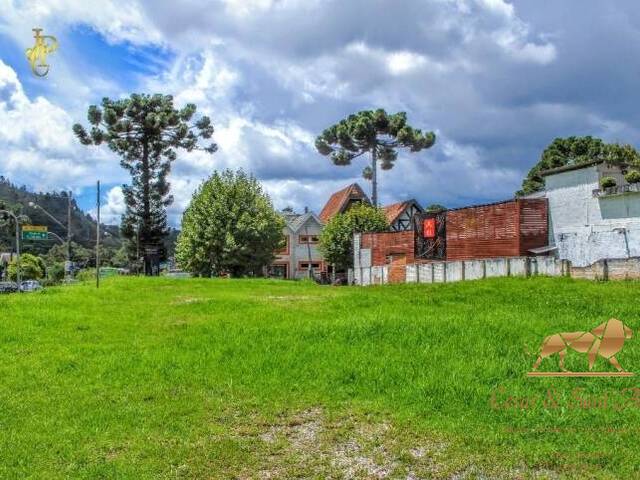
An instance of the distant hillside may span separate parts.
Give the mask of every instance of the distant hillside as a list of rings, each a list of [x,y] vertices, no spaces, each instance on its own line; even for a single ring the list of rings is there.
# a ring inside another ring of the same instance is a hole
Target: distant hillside
[[[66,192],[56,192],[36,193],[28,191],[24,186],[18,187],[0,175],[0,208],[8,208],[29,217],[31,224],[47,226],[49,230],[66,240],[66,231],[40,210],[29,207],[29,202],[34,202],[42,207],[66,226],[67,222],[67,207],[68,201]],[[72,198],[72,227],[73,241],[87,248],[93,248],[95,244],[96,233],[96,223],[90,215],[82,211]],[[105,236],[103,242],[104,246],[109,248],[118,249],[122,244],[119,227],[111,225],[107,226],[101,226],[109,235]],[[24,242],[23,247],[25,251],[31,251],[37,253],[44,253],[56,243],[56,241]],[[13,244],[13,234],[6,228],[0,228],[0,251]]]

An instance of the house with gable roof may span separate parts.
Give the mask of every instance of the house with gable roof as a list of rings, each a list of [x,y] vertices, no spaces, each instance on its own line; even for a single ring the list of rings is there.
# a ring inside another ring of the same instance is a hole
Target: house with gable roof
[[[268,276],[285,279],[301,279],[309,277],[310,270],[315,278],[327,272],[328,268],[319,249],[319,239],[324,223],[315,213],[308,211],[302,214],[298,214],[291,211],[282,211],[286,224],[284,228],[285,244],[283,248],[276,252],[276,258],[268,268]]]
[[[334,216],[345,212],[353,205],[359,203],[364,203],[369,204],[371,203],[368,197],[358,183],[354,183],[332,194],[322,210],[319,217],[326,225]]]
[[[370,200],[361,187],[356,182],[332,194],[322,210],[319,216],[324,223],[329,222],[334,216],[345,212],[353,205],[357,203],[362,203],[371,204]],[[422,213],[424,210],[415,199],[410,199],[382,207],[385,214],[390,225],[390,231],[407,231],[413,228],[412,222],[413,216],[417,213]]]
[[[408,231],[413,229],[413,219],[414,215],[425,212],[415,199],[410,199],[382,207],[390,227],[390,231],[398,232],[403,231]]]

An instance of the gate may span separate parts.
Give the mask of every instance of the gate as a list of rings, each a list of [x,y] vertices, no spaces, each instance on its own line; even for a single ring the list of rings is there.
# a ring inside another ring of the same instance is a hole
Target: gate
[[[416,255],[416,259],[435,260],[446,260],[446,211],[441,212],[427,213],[422,213],[414,215],[414,229],[416,233],[416,245],[415,249]]]
[[[389,283],[393,284],[402,283],[406,283],[406,267],[407,263],[406,258],[406,254],[392,254],[391,259],[389,271]]]

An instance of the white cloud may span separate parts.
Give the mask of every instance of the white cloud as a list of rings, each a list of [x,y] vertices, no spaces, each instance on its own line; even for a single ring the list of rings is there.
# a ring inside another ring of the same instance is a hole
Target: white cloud
[[[222,59],[219,45],[215,44],[207,51],[181,57],[169,72],[149,81],[149,89],[154,90],[160,85],[165,93],[173,94],[177,108],[187,102],[197,103],[199,113],[210,115],[215,127],[214,139],[220,149],[213,155],[202,151],[180,152],[171,172],[172,193],[176,201],[169,209],[170,222],[177,224],[194,191],[201,182],[216,170],[230,169],[235,170],[241,168],[256,175],[264,181],[274,177],[294,178],[307,175],[307,166],[300,160],[313,154],[314,135],[291,120],[277,119],[267,123],[255,118],[253,105],[231,102],[243,82],[243,76]]]
[[[518,61],[531,62],[542,64],[546,64],[555,60],[557,53],[554,44],[544,42],[536,43],[528,40],[530,36],[530,27],[517,16],[513,5],[503,0],[476,0],[480,6],[495,14],[502,19],[502,24],[499,28],[495,29],[491,35],[497,44],[508,54],[514,59]]]
[[[387,56],[386,61],[389,71],[395,75],[402,75],[418,69],[426,64],[426,58],[423,56],[412,52],[404,51],[400,51],[398,52],[393,52]]]
[[[110,189],[107,193],[105,201],[101,206],[101,222],[108,224],[118,224],[126,209],[126,206],[121,186],[117,186]],[[95,209],[91,211],[92,216],[96,217],[97,212]]]
[[[16,182],[27,184],[39,189],[56,187],[77,188],[96,180],[90,178],[97,164],[107,165],[111,158],[105,151],[90,155],[79,146],[72,133],[72,119],[64,109],[43,97],[37,97],[34,101],[28,98],[14,70],[0,59],[0,156],[3,173]],[[106,172],[113,171],[107,167]],[[110,174],[105,176],[109,180]]]
[[[105,147],[80,147],[70,132],[72,122],[85,119],[87,106],[104,96],[117,97],[136,91],[173,93],[177,107],[192,101],[213,120],[219,153],[180,152],[170,177],[175,201],[168,214],[175,225],[196,186],[216,169],[241,167],[258,175],[278,206],[321,208],[329,193],[353,181],[360,181],[361,162],[351,167],[336,167],[315,152],[312,140],[323,128],[360,109],[383,107],[390,111],[407,111],[411,123],[420,128],[442,130],[435,148],[417,155],[402,155],[394,169],[380,174],[382,200],[390,202],[404,196],[450,204],[503,198],[518,188],[523,173],[534,163],[543,147],[557,135],[594,134],[621,141],[640,140],[635,114],[627,111],[634,89],[622,91],[617,105],[593,98],[621,83],[636,84],[632,61],[605,79],[612,87],[602,90],[602,82],[580,94],[590,78],[607,67],[591,67],[589,22],[576,17],[569,25],[557,14],[561,1],[531,16],[523,5],[502,0],[440,0],[403,2],[358,0],[218,0],[212,3],[135,0],[112,0],[96,5],[71,0],[25,1],[0,0],[0,33],[20,47],[29,43],[33,21],[61,35],[78,24],[102,33],[111,44],[125,41],[171,49],[172,61],[159,75],[142,77],[138,83],[108,82],[98,73],[92,77],[75,67],[70,49],[62,49],[52,62],[56,73],[36,95],[27,95],[12,69],[0,63],[0,172],[37,188],[92,185],[98,175],[104,182],[121,183],[129,179]],[[599,58],[614,59],[636,43],[625,37],[609,55],[607,42],[592,40]],[[107,204],[115,217],[119,205],[115,189]],[[564,53],[573,45],[571,61],[557,62],[560,50]]]
[[[49,31],[60,31],[72,25],[83,24],[90,25],[105,36],[109,41],[116,42],[125,40],[135,44],[142,44],[150,42],[160,43],[164,39],[162,35],[149,20],[143,6],[134,0],[119,0],[101,1],[99,6],[92,2],[77,0],[47,0],[46,2],[38,0],[0,0],[0,11],[2,15],[0,22],[0,32],[8,34],[21,44],[25,39],[23,35],[37,25],[44,27]]]

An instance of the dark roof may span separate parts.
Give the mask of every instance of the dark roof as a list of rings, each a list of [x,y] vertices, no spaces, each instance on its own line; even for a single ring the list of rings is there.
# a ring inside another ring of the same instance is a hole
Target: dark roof
[[[478,208],[491,206],[510,203],[517,201],[526,200],[528,199],[513,198],[512,199],[482,204],[472,205],[461,207],[448,209],[446,210],[447,212],[452,211],[456,211],[473,208]]]
[[[589,167],[600,164],[605,162],[602,160],[595,160],[589,162],[581,163],[566,165],[559,167],[554,168],[541,171],[540,174],[542,177],[554,174],[575,170],[577,170]]]
[[[348,205],[350,200],[359,200],[370,204],[368,197],[357,183],[354,183],[331,195],[321,212],[319,216],[322,221],[326,223],[334,216],[339,213],[343,213]]]
[[[322,226],[323,223],[320,218],[312,212],[307,212],[307,213],[293,217],[287,218],[287,224],[293,232],[297,232],[308,220],[312,218]]]

